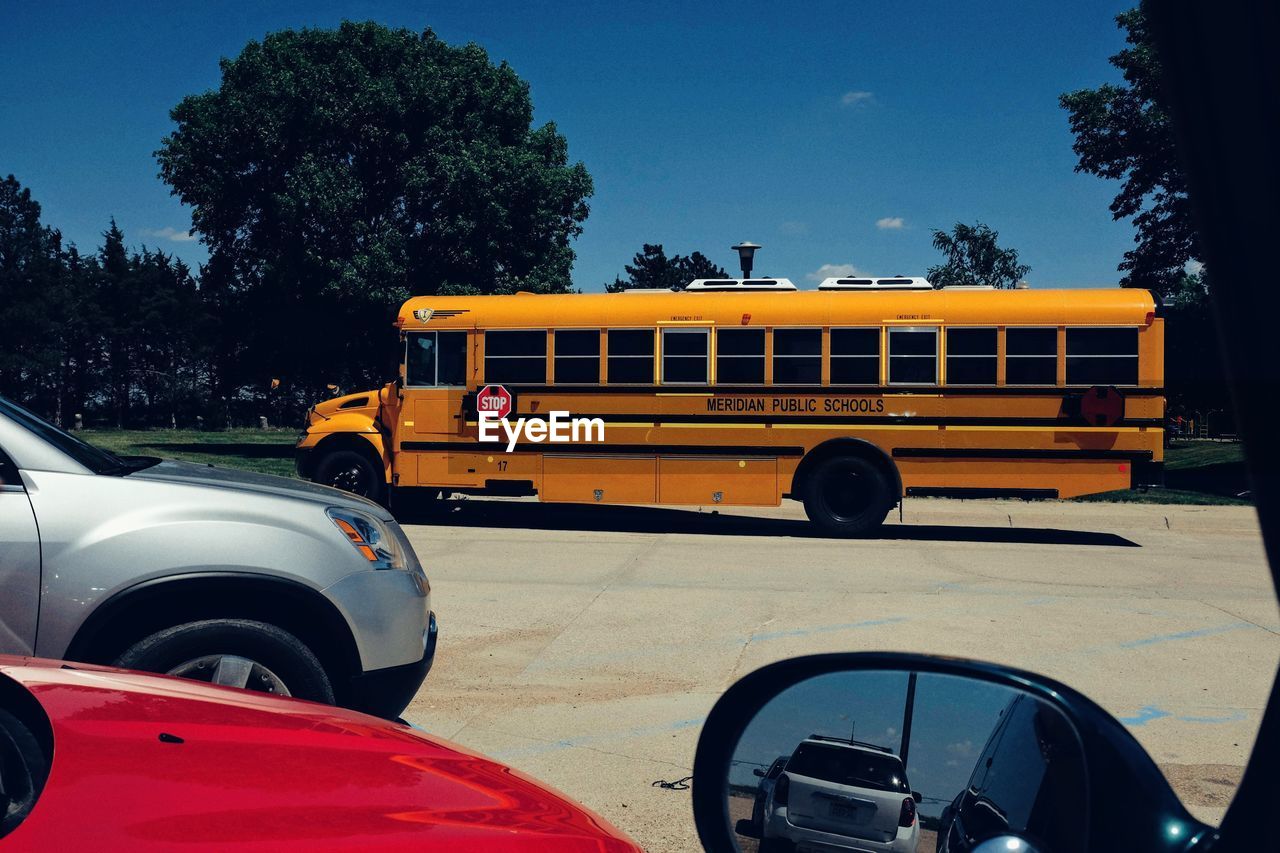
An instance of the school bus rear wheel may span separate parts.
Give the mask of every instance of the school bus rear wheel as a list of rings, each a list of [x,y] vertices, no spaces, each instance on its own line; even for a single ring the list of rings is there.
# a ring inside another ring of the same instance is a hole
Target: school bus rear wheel
[[[322,458],[316,467],[315,482],[335,487],[380,503],[385,501],[385,485],[381,471],[376,467],[370,458],[354,450],[344,449],[330,452]]]
[[[870,460],[859,456],[839,456],[822,461],[812,473],[804,500],[805,511],[810,520],[828,534],[847,537],[865,536],[877,529],[883,522],[893,503],[889,481],[881,467]]]

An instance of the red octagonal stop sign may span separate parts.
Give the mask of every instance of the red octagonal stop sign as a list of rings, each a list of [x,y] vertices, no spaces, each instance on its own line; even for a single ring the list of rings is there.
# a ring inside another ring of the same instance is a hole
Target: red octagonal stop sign
[[[1125,412],[1125,401],[1122,393],[1114,387],[1095,386],[1087,390],[1081,399],[1081,415],[1089,425],[1109,427],[1113,426],[1123,420]]]
[[[487,385],[478,392],[476,403],[478,415],[501,419],[506,418],[511,414],[513,407],[513,398],[510,392],[502,385]]]

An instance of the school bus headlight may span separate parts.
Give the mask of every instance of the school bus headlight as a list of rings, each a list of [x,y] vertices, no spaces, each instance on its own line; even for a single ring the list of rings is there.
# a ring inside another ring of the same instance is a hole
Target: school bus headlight
[[[404,553],[397,540],[382,521],[356,511],[344,508],[330,507],[325,512],[362,557],[370,563],[372,569],[404,570],[407,566]]]

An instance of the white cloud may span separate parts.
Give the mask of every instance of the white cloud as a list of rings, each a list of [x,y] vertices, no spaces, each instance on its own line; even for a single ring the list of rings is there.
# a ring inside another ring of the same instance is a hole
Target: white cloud
[[[841,104],[847,107],[854,107],[862,105],[868,105],[874,102],[874,95],[871,91],[857,90],[852,90],[843,94],[841,98]]]
[[[807,274],[806,278],[813,281],[821,281],[827,278],[836,277],[847,277],[865,275],[852,264],[824,264],[815,271]]]
[[[876,228],[883,230],[902,230],[905,226],[905,222],[903,217],[884,217],[876,220]]]
[[[198,238],[186,230],[178,230],[167,226],[159,229],[141,229],[140,232],[143,236],[167,240],[173,242],[189,242],[194,241]]]
[[[947,752],[960,757],[970,757],[975,754],[973,742],[969,739],[951,743],[946,745]]]
[[[779,224],[779,231],[784,234],[791,235],[801,235],[808,232],[808,226],[806,223],[797,221],[786,221]]]
[[[1197,260],[1190,260],[1185,265],[1184,269],[1188,274],[1195,275],[1201,274],[1204,268],[1204,264]]]

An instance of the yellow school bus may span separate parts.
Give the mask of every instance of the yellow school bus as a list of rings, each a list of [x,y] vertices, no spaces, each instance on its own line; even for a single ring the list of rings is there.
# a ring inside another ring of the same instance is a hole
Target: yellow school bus
[[[875,529],[903,496],[1064,498],[1157,483],[1163,463],[1163,322],[1152,294],[1140,289],[1006,290],[931,287],[917,279],[838,279],[802,292],[783,279],[695,281],[687,290],[597,294],[416,297],[402,305],[396,323],[405,350],[398,378],[383,388],[328,400],[313,407],[297,447],[300,475],[382,500],[413,491],[539,496],[541,501],[716,506],[773,506],[788,498],[802,501],[810,519],[832,535],[861,535]],[[544,425],[554,411],[603,423],[603,433],[556,444],[519,432],[515,441],[481,441],[477,399],[487,386],[502,386],[513,400],[509,421]]]

